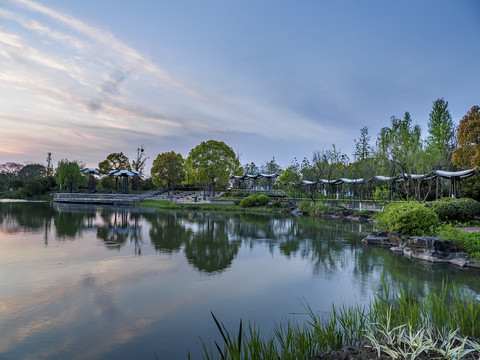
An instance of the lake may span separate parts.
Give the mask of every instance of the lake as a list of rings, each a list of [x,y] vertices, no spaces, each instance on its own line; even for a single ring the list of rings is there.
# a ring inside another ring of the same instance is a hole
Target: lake
[[[383,278],[394,288],[399,285],[422,297],[427,290],[440,288],[444,280],[453,281],[461,292],[480,294],[479,276],[445,265],[434,265],[413,261],[391,253],[386,249],[363,246],[360,240],[373,229],[370,224],[303,217],[156,211],[128,208],[59,205],[39,202],[5,202],[0,203],[0,359],[150,359],[186,359],[190,350],[193,359],[202,359],[202,341],[209,345],[218,335],[210,311],[231,330],[238,329],[239,320],[255,322],[263,334],[271,334],[274,323],[286,318],[304,319],[306,303],[316,312],[328,314],[332,303],[366,304],[374,292],[381,292]]]

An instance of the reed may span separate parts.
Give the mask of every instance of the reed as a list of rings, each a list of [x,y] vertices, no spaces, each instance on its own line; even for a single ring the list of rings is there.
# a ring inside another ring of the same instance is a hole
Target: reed
[[[472,296],[461,296],[453,283],[451,288],[444,283],[439,293],[428,292],[424,299],[417,299],[400,287],[394,295],[384,280],[382,293],[375,293],[368,306],[338,306],[332,305],[329,316],[316,314],[309,305],[305,305],[307,320],[302,322],[288,318],[274,325],[273,335],[264,338],[255,325],[249,324],[248,331],[244,330],[241,320],[238,330],[231,332],[211,313],[223,341],[221,345],[216,342],[208,348],[204,343],[204,359],[238,360],[263,359],[309,359],[320,353],[328,353],[346,346],[357,346],[362,342],[368,340],[374,349],[393,358],[416,358],[421,354],[430,352],[443,358],[456,359],[470,352],[476,351],[480,356],[480,345],[470,339],[480,337],[480,302]]]

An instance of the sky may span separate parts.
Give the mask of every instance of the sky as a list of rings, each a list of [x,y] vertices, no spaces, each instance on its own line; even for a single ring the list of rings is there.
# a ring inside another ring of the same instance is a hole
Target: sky
[[[311,158],[314,151],[331,148],[332,144],[353,159],[354,140],[360,136],[360,128],[367,126],[373,143],[382,127],[389,125],[391,116],[403,117],[406,111],[410,112],[413,122],[420,125],[425,138],[428,134],[428,117],[435,99],[444,97],[456,125],[473,105],[480,105],[480,1],[474,0],[295,0],[175,0],[89,0],[75,1],[53,0],[0,0],[0,162],[37,163],[46,164],[47,153],[51,151],[54,164],[62,159],[79,160],[89,167],[95,167],[111,153],[122,152],[133,160],[139,147],[144,146],[148,170],[159,153],[174,151],[187,157],[189,152],[203,141],[214,140],[226,142],[239,156],[242,164],[253,162],[260,165],[274,158],[283,169],[295,159]]]

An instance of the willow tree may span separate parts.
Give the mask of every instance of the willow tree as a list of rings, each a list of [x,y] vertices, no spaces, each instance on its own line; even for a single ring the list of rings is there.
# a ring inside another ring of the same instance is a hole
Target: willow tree
[[[240,164],[239,160],[232,148],[220,141],[210,140],[197,145],[193,150],[192,148],[186,161],[187,177],[191,180],[201,183],[211,183],[213,196],[215,196],[215,185],[225,185],[229,180],[231,175],[238,171]]]
[[[66,187],[68,192],[72,192],[73,187],[83,186],[87,186],[87,178],[80,173],[80,168],[84,166],[76,161],[69,161],[66,159],[64,159],[58,162],[56,174],[56,180],[57,184]]]

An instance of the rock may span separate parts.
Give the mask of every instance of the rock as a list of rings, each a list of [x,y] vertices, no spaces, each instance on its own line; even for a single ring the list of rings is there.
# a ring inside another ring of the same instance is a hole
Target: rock
[[[440,255],[444,255],[447,256],[452,253],[457,253],[459,249],[458,248],[457,246],[450,241],[446,241],[440,240],[434,242],[434,252]]]
[[[440,258],[434,255],[433,251],[423,251],[418,249],[407,247],[405,247],[403,252],[406,257],[410,258],[417,259],[434,263],[442,263],[446,262],[446,260],[442,258]]]
[[[468,262],[466,253],[463,253],[451,252],[445,259],[448,263],[457,266],[462,267],[466,267]]]
[[[291,213],[294,216],[302,216],[304,215],[303,211],[301,211],[297,208],[296,208],[292,210]]]
[[[395,253],[402,254],[403,254],[405,247],[401,246],[397,246],[399,247],[391,247],[390,250],[391,251]]]
[[[362,240],[362,243],[370,245],[387,246],[391,245],[389,241],[387,236],[379,236],[372,234],[371,234]]]
[[[388,238],[391,244],[394,245],[401,245],[407,242],[408,238],[407,236],[399,233],[395,233],[391,232],[393,233],[388,233]]]
[[[469,260],[466,265],[466,267],[474,269],[476,269],[480,270],[480,262],[477,260]]]
[[[430,237],[412,237],[408,239],[407,243],[410,248],[430,250],[433,250],[435,240],[436,241],[442,241],[438,238]]]

